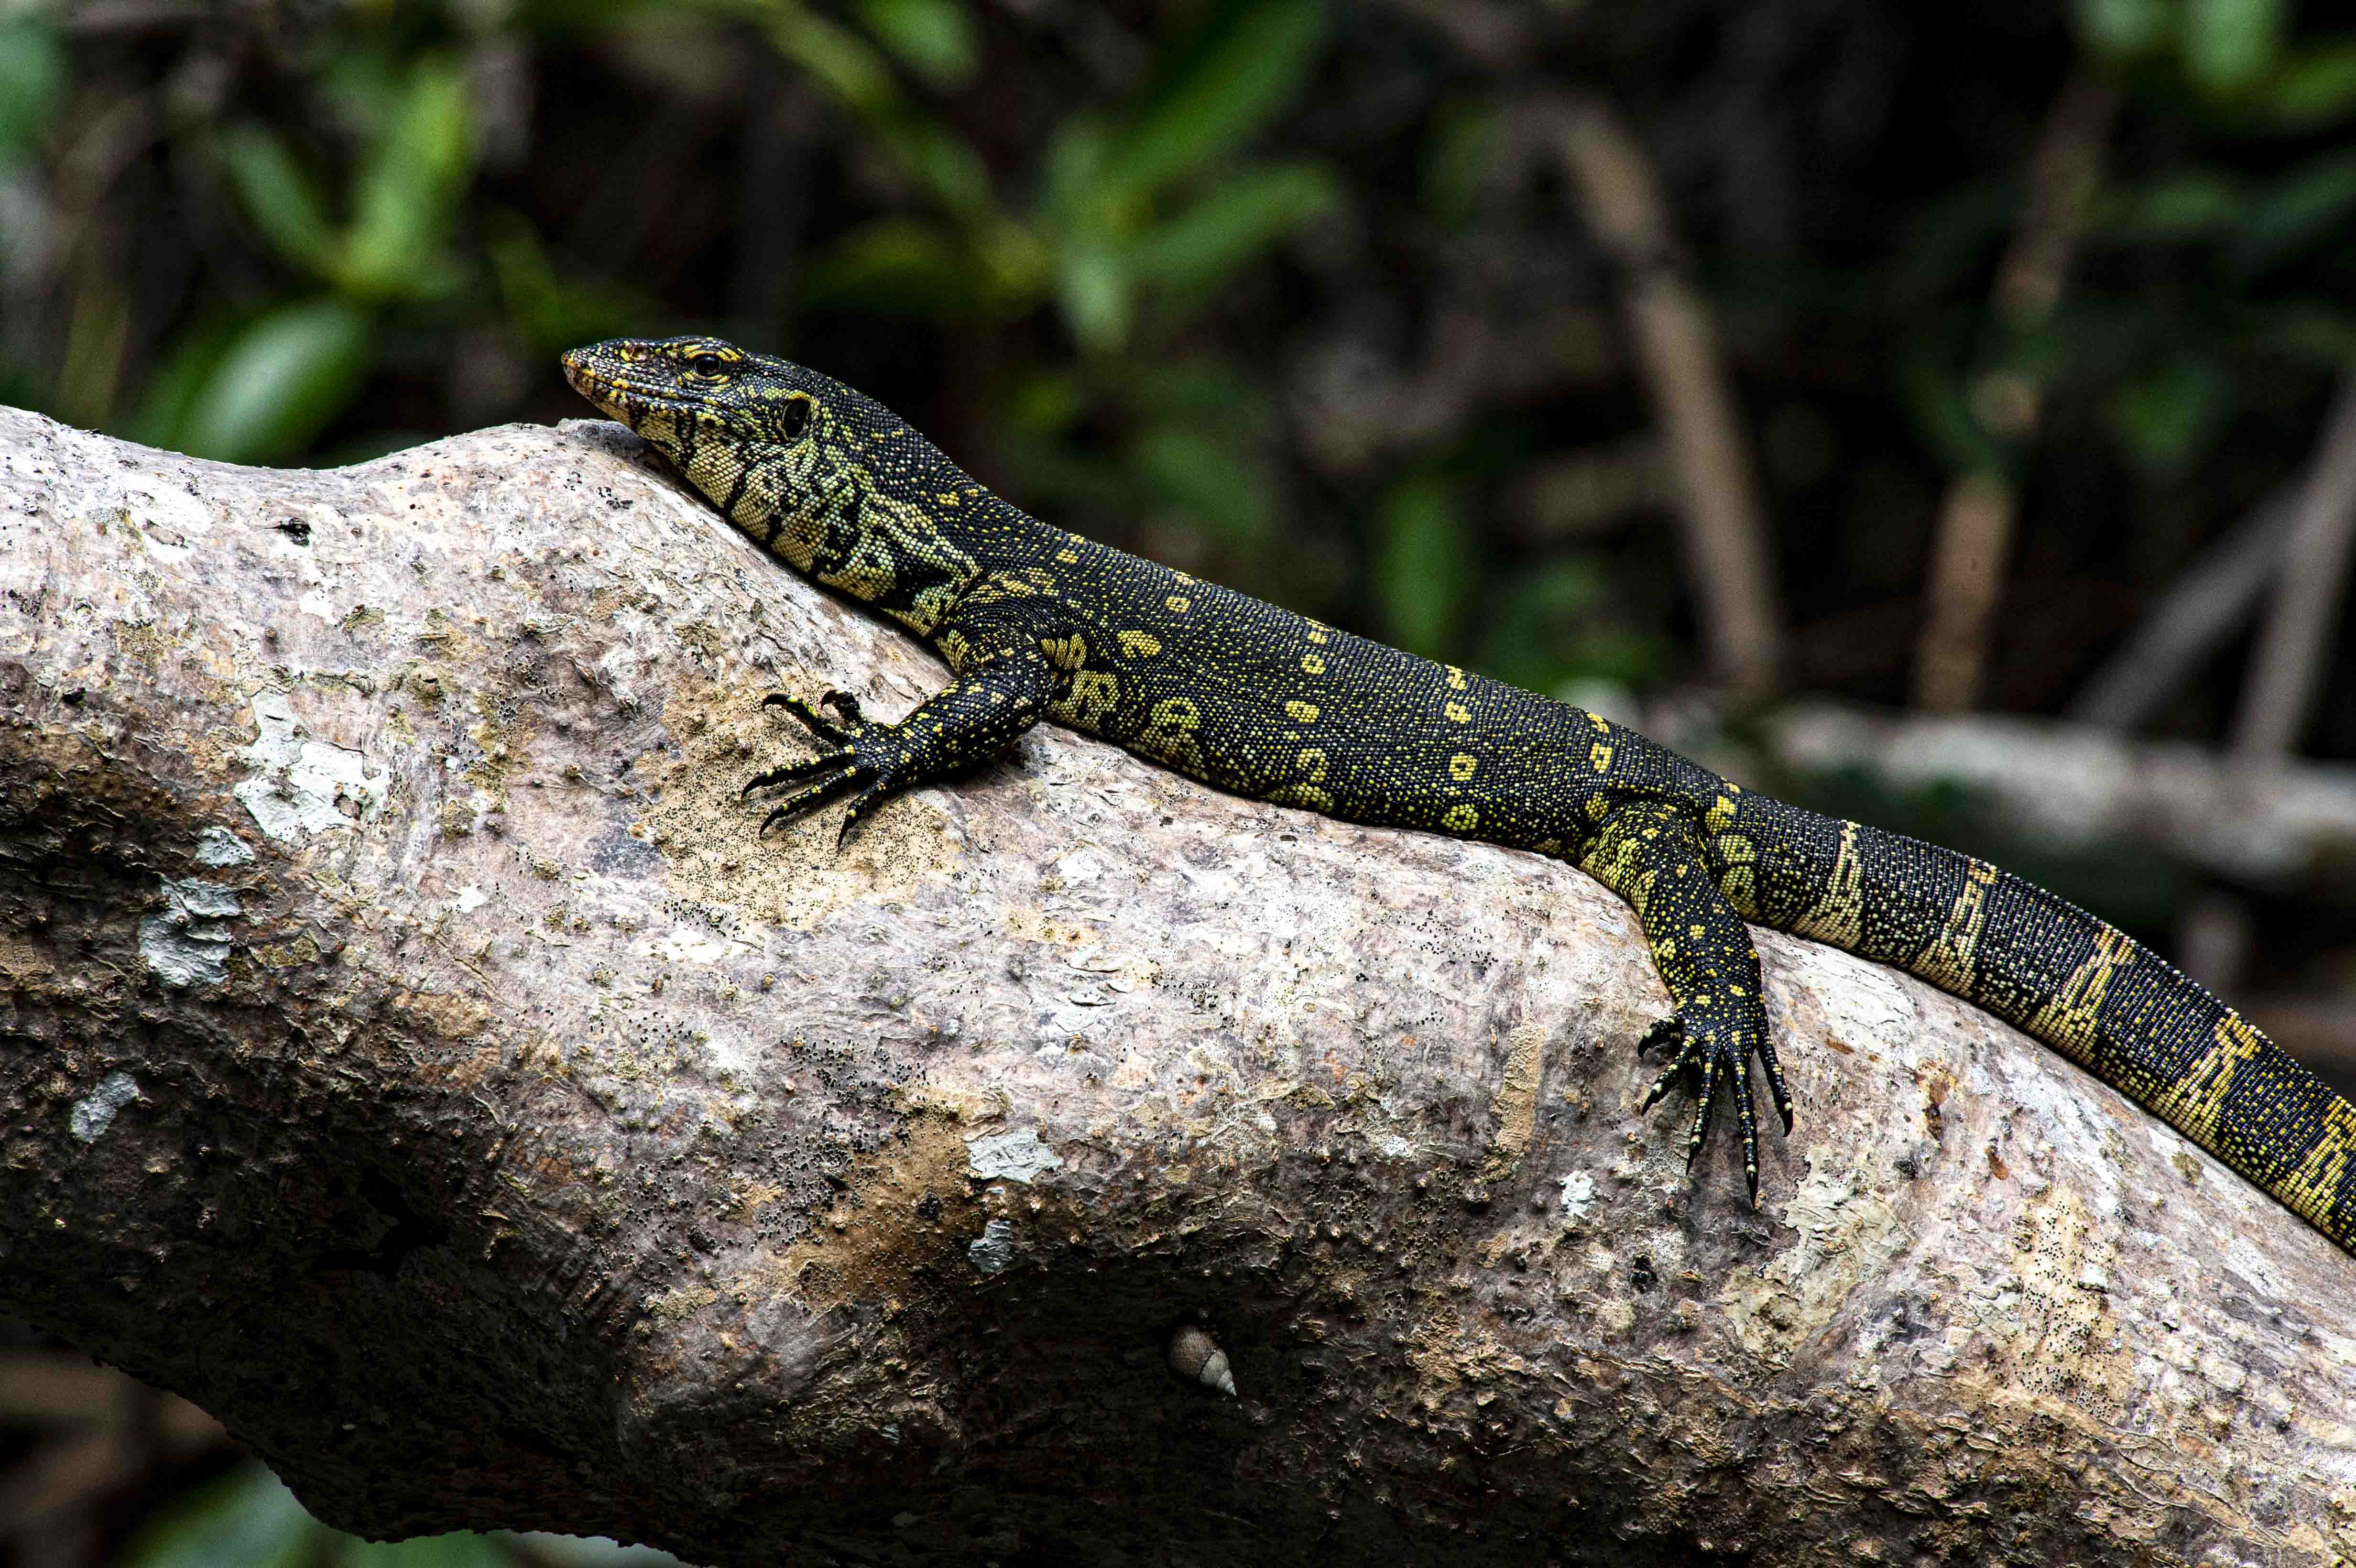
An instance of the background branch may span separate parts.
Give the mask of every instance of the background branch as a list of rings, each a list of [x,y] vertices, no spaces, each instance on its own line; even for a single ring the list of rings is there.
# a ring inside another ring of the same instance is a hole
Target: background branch
[[[2010,474],[1992,464],[1962,473],[1951,483],[1935,528],[1923,624],[1917,649],[1912,696],[1914,705],[1936,712],[1956,712],[1976,704],[1984,677],[1992,624],[2011,552],[2018,505],[2017,483]],[[2057,94],[2029,165],[2018,228],[1998,268],[1991,292],[1990,313],[2001,329],[2017,335],[2050,318],[2061,297],[2100,175],[2117,105],[2110,88],[2088,77],[2072,77]],[[1974,412],[2003,443],[2018,446],[2036,430],[2040,395],[2037,383],[2017,369],[1998,366],[1982,372],[1973,389]]]
[[[1708,308],[1687,283],[1670,215],[1644,150],[1615,112],[1592,93],[1569,93],[1541,98],[1530,109],[1534,123],[1556,148],[1587,227],[1619,267],[1633,354],[1656,413],[1678,493],[1706,656],[1713,677],[1754,697],[1772,689],[1781,678],[1783,650],[1765,521],[1757,497],[1748,444]]]
[[[2309,718],[2344,595],[2351,540],[2356,532],[2356,381],[2344,382],[2334,399],[2313,464],[2302,485],[2273,606],[2260,635],[2235,723],[2232,747],[2244,764],[2267,764],[2293,748]]]

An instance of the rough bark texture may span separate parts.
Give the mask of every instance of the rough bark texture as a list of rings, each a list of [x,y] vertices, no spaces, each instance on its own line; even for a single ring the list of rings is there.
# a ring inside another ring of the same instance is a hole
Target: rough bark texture
[[[680,492],[616,426],[508,427],[327,474],[198,464],[0,413],[0,1304],[199,1402],[269,1459],[325,1519],[377,1536],[490,1524],[614,1533],[711,1562],[1677,1562],[2329,1563],[2356,1553],[2356,1264],[2155,1121],[2009,1029],[1905,977],[1801,941],[1761,936],[1801,1125],[1766,1143],[1761,1209],[1746,1205],[1722,1136],[1687,1179],[1679,1115],[1640,1116],[1633,1039],[1665,1003],[1625,908],[1550,860],[1225,799],[1085,739],[1048,730],[959,786],[896,802],[838,857],[830,816],[758,842],[736,783],[800,741],[756,703],[772,688],[856,689],[888,717],[942,679],[926,652],[778,571]],[[1174,1379],[1163,1349],[1192,1320],[1227,1349],[1239,1398]]]

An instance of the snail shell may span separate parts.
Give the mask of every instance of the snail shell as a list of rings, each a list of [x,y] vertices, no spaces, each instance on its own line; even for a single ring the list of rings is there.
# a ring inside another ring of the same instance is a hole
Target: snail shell
[[[1207,1332],[1196,1325],[1181,1325],[1172,1335],[1167,1354],[1168,1363],[1175,1373],[1232,1397],[1237,1393],[1228,1357]]]

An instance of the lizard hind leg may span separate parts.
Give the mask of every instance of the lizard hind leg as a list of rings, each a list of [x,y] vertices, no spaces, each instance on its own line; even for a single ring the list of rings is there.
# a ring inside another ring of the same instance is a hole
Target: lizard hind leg
[[[1770,1035],[1757,957],[1746,927],[1706,871],[1694,826],[1668,805],[1636,802],[1612,813],[1589,842],[1580,863],[1633,905],[1675,1010],[1654,1025],[1637,1044],[1640,1056],[1657,1045],[1671,1048],[1670,1059],[1647,1093],[1642,1108],[1649,1110],[1681,1083],[1692,1085],[1697,1096],[1686,1149],[1688,1167],[1698,1157],[1720,1098],[1732,1101],[1750,1194],[1755,1203],[1758,1179],[1757,1126],[1749,1073],[1751,1057],[1759,1056],[1775,1108],[1788,1135],[1793,1124],[1792,1104]]]

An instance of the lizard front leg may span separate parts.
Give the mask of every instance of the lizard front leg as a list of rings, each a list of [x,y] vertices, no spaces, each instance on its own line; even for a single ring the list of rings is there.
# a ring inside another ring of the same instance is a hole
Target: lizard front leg
[[[1071,677],[1048,652],[1062,642],[1051,605],[977,596],[975,603],[945,615],[935,637],[951,659],[956,679],[895,725],[866,720],[855,698],[839,691],[828,693],[820,706],[783,692],[765,699],[765,706],[783,707],[830,748],[815,756],[772,768],[747,781],[742,793],[784,784],[799,785],[774,805],[760,831],[849,794],[852,797],[837,842],[846,841],[856,824],[892,795],[998,753],[1042,719]]]
[[[1787,1135],[1793,1125],[1793,1111],[1768,1028],[1757,955],[1742,919],[1728,902],[1705,867],[1701,842],[1694,824],[1672,806],[1649,801],[1622,805],[1606,816],[1588,841],[1579,863],[1633,906],[1675,1009],[1639,1041],[1640,1055],[1655,1044],[1673,1044],[1676,1053],[1648,1093],[1644,1108],[1650,1110],[1681,1077],[1693,1081],[1699,1098],[1687,1148],[1689,1168],[1703,1144],[1719,1089],[1730,1088],[1736,1107],[1751,1196],[1755,1203],[1758,1182],[1756,1125],[1749,1082],[1749,1058],[1757,1053]]]

